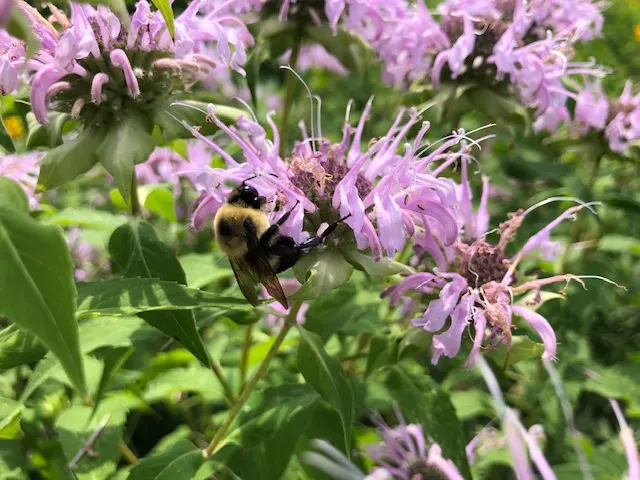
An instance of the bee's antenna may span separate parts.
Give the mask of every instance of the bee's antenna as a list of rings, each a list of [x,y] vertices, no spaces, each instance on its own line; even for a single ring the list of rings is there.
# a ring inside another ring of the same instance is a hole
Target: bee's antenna
[[[245,185],[247,181],[253,180],[254,179],[258,177],[257,173],[256,175],[253,176],[246,179],[242,181],[242,185]]]
[[[280,68],[288,70],[295,75],[305,88],[307,92],[310,104],[310,114],[311,142],[311,147],[315,154],[315,142],[314,119],[314,98],[308,86],[301,77],[294,69],[287,65],[288,66],[280,66]]]

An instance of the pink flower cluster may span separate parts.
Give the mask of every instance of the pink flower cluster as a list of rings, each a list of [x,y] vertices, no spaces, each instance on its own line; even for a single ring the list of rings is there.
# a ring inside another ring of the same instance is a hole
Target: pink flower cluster
[[[427,122],[419,123],[419,112],[402,110],[396,117],[387,135],[363,148],[361,142],[365,122],[371,107],[371,100],[366,106],[356,127],[345,122],[342,140],[336,144],[315,135],[313,128],[310,137],[302,124],[302,141],[297,142],[289,158],[279,157],[279,134],[270,114],[266,118],[272,130],[273,141],[268,139],[265,130],[255,121],[242,118],[231,128],[218,120],[213,105],[209,106],[209,118],[241,148],[245,161],[238,162],[216,144],[185,123],[187,128],[224,159],[225,168],[206,168],[197,183],[202,192],[192,221],[196,228],[203,228],[206,219],[213,215],[225,200],[232,185],[246,181],[269,200],[271,221],[293,208],[293,213],[280,229],[299,243],[311,234],[303,228],[306,218],[319,230],[322,224],[349,215],[345,222],[350,228],[358,250],[370,249],[374,259],[380,259],[384,252],[389,258],[402,249],[409,240],[425,237],[424,231],[434,232],[444,245],[453,245],[457,238],[458,226],[454,210],[457,204],[455,182],[438,176],[457,159],[469,157],[468,146],[454,152],[453,148],[466,140],[465,132],[457,132],[441,141],[428,155],[424,155],[423,139],[431,125]],[[421,128],[412,143],[405,143],[405,136],[417,124]],[[402,145],[404,152],[398,153]]]
[[[47,21],[38,11],[22,0],[16,2],[23,11],[40,42],[40,49],[30,58],[26,58],[26,45],[0,29],[0,90],[4,95],[15,91],[22,77],[30,80],[32,109],[39,122],[47,124],[47,105],[54,100],[72,95],[71,113],[77,117],[85,106],[122,101],[122,89],[131,98],[142,103],[153,101],[152,92],[145,91],[144,86],[162,83],[170,75],[197,80],[211,80],[217,64],[244,73],[241,66],[246,60],[245,47],[253,45],[253,38],[239,18],[213,10],[205,14],[201,12],[202,0],[195,0],[175,21],[175,40],[171,38],[161,14],[157,11],[152,13],[148,2],[144,0],[138,2],[128,29],[114,13],[106,7],[71,3],[71,19],[55,7],[51,6],[52,15]],[[161,94],[168,94],[166,87]]]
[[[0,177],[6,177],[18,183],[23,189],[28,199],[30,208],[35,209],[38,207],[41,195],[35,193],[38,175],[40,168],[41,152],[31,152],[26,154],[16,155],[5,155],[0,152]]]
[[[434,19],[423,3],[398,0],[391,2],[379,2],[375,16],[378,28],[368,27],[360,30],[385,64],[384,80],[395,85],[402,85],[408,82],[430,79],[437,88],[443,76],[454,80],[462,76],[480,78],[492,85],[506,79],[512,84],[524,105],[537,109],[536,129],[554,131],[560,123],[570,121],[566,100],[574,95],[565,85],[567,79],[576,76],[603,76],[603,70],[590,63],[572,61],[573,51],[572,44],[579,40],[588,40],[600,34],[603,20],[600,10],[603,4],[589,0],[534,1],[514,0],[446,0],[437,8],[438,22]]]

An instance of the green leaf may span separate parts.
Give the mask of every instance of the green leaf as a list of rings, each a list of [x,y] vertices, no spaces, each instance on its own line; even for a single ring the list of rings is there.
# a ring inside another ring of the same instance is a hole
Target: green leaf
[[[0,480],[26,480],[29,478],[26,473],[28,470],[26,459],[22,449],[22,442],[19,440],[0,440]]]
[[[505,365],[505,361],[508,359],[507,367],[525,360],[535,358],[539,359],[544,352],[544,345],[540,343],[535,342],[525,335],[518,335],[513,337],[510,350],[507,345],[503,343],[498,347],[490,350],[486,355],[495,361],[497,365],[501,366]]]
[[[327,354],[319,336],[298,326],[301,338],[297,358],[298,368],[307,383],[311,384],[325,401],[335,408],[340,416],[342,425],[345,444],[348,449],[351,444],[351,435],[354,406],[354,397],[350,384],[339,360]]]
[[[94,415],[93,408],[82,405],[76,405],[64,410],[55,422],[55,428],[65,456],[68,462],[71,462],[81,449],[88,445],[94,454],[86,453],[77,461],[76,467],[73,469],[74,477],[80,480],[86,479],[91,480],[108,477],[115,472],[120,451],[120,443],[123,436],[126,417],[126,410],[114,400],[103,402]],[[94,442],[89,441],[91,436],[99,430]]]
[[[174,16],[173,11],[171,5],[168,0],[152,0],[154,5],[156,6],[161,13],[162,16],[165,21],[168,30],[172,39],[174,39],[175,35]]]
[[[308,300],[318,298],[343,285],[349,280],[353,271],[353,266],[345,260],[344,256],[338,250],[315,250],[303,257],[293,268],[294,275],[303,285],[296,293],[289,297],[292,300]]]
[[[254,308],[244,299],[224,296],[218,294],[185,287],[175,282],[164,281],[153,278],[118,278],[108,280],[84,283],[80,281],[77,285],[78,293],[78,312],[79,317],[95,315],[127,315],[150,311],[177,310],[189,310],[197,308],[212,308],[242,310],[249,310]]]
[[[225,279],[233,278],[233,273],[226,258],[209,253],[207,254],[190,253],[178,257],[187,278],[187,285],[194,288],[200,288]]]
[[[80,323],[79,330],[81,354],[87,354],[99,348],[108,346],[115,347],[127,347],[132,345],[132,337],[146,326],[142,320],[137,317],[99,317],[86,320]],[[59,370],[60,365],[56,357],[46,356],[38,365],[31,375],[21,397],[21,401],[25,402],[38,387]]]
[[[63,235],[59,228],[40,224],[29,217],[14,211],[0,208],[0,301],[0,315],[7,317],[19,326],[37,337],[60,361],[75,387],[83,394],[87,393],[84,372],[82,367],[77,324],[75,318],[75,303],[76,291],[73,281],[73,264]]]
[[[640,255],[640,240],[634,237],[625,235],[615,234],[608,234],[601,237],[598,243],[598,249],[602,251],[620,254],[628,252],[636,255]]]
[[[0,205],[3,208],[10,208],[22,213],[29,214],[29,208],[28,199],[22,187],[14,181],[6,177],[0,177]]]
[[[167,451],[159,455],[148,456],[142,459],[140,463],[131,470],[128,480],[189,480],[193,478],[198,470],[204,462],[204,457],[201,451],[189,440],[179,440]]]
[[[112,125],[102,143],[96,151],[96,156],[105,168],[113,177],[116,186],[125,199],[130,202],[131,189],[134,170],[134,165],[145,162],[155,147],[155,142],[151,134],[152,126],[145,115],[135,110],[131,110]]]
[[[146,209],[159,215],[171,223],[176,223],[177,219],[175,211],[175,201],[174,194],[166,188],[155,184],[154,187],[141,201]]]
[[[234,422],[223,444],[234,443],[245,448],[255,446],[265,442],[279,430],[285,428],[300,414],[317,405],[319,398],[317,393],[310,385],[300,384],[292,384],[269,388],[265,390],[253,393],[241,413]]]
[[[111,232],[122,224],[126,222],[126,217],[116,214],[90,208],[80,207],[74,207],[72,208],[66,208],[51,216],[42,219],[43,223],[52,225],[69,226],[78,226],[89,229],[104,230]]]
[[[77,137],[72,140],[68,141],[48,152],[42,161],[38,181],[38,189],[52,189],[72,180],[91,169],[98,161],[96,151],[104,138],[105,134],[102,128],[94,124],[81,131]]]
[[[390,369],[386,383],[391,395],[397,403],[407,423],[418,423],[422,425],[425,438],[432,438],[434,442],[439,444],[442,449],[444,457],[453,461],[465,478],[470,478],[470,474],[465,451],[466,439],[448,395],[436,382],[424,374],[419,376],[410,374],[405,368],[398,365]]]
[[[359,251],[354,249],[350,249],[348,250],[343,250],[343,254],[347,261],[353,265],[358,269],[363,271],[372,276],[378,278],[382,278],[401,273],[411,273],[415,272],[412,268],[401,263],[383,257],[379,261],[375,261],[374,258]]]
[[[63,128],[65,124],[71,117],[68,113],[50,112],[47,114],[48,124],[44,125],[40,124],[33,113],[29,112],[26,117],[28,127],[27,144],[27,149],[34,149],[38,147],[42,147],[53,148],[57,147],[63,143],[62,136]]]
[[[473,389],[472,390],[456,391],[451,393],[451,401],[455,409],[458,418],[463,421],[479,416],[484,416],[489,417],[493,416],[492,397],[486,392],[481,390]]]
[[[18,402],[5,398],[0,398],[0,440],[9,440],[19,438],[22,434],[20,426],[20,422],[24,406]]]
[[[23,364],[34,362],[39,360],[46,354],[47,350],[43,345],[33,334],[21,329],[16,324],[11,324],[0,332],[0,371],[10,369]]]
[[[22,40],[27,43],[26,54],[27,58],[30,58],[33,54],[37,52],[40,47],[40,44],[38,38],[33,31],[29,21],[26,16],[18,6],[16,4],[11,11],[11,17],[6,28],[7,32],[18,39]]]
[[[174,250],[159,240],[152,226],[146,222],[138,221],[120,227],[113,233],[109,243],[109,250],[113,259],[121,269],[124,277],[158,278],[164,280],[174,281],[186,286],[186,277]],[[143,319],[170,337],[176,339],[199,359],[203,364],[210,366],[210,360],[205,346],[197,330],[193,313],[189,311],[140,312]]]
[[[509,120],[512,123],[520,123],[528,126],[529,122],[527,111],[517,99],[513,96],[504,96],[494,90],[489,88],[477,87],[466,90],[465,94],[469,99],[469,103],[475,107],[477,111],[487,116],[490,120],[501,121]]]
[[[376,369],[386,364],[390,359],[390,348],[389,348],[391,341],[389,338],[381,336],[375,336],[371,338],[368,351],[364,376],[367,377]]]
[[[99,402],[104,396],[117,374],[122,368],[128,359],[130,358],[134,351],[134,347],[116,347],[114,348],[107,348],[102,351],[100,351],[99,356],[103,361],[104,367],[98,388],[96,394],[96,409],[99,405]]]
[[[175,368],[162,373],[152,380],[147,386],[143,394],[144,400],[149,403],[153,403],[166,400],[171,396],[179,392],[186,392],[195,393],[201,395],[206,402],[215,402],[224,399],[223,394],[219,387],[218,383],[210,370],[198,364],[187,368]]]

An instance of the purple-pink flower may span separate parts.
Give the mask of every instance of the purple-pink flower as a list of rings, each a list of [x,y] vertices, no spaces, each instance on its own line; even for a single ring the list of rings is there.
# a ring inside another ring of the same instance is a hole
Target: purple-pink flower
[[[605,130],[606,137],[612,150],[619,153],[625,153],[631,145],[637,144],[640,139],[640,92],[633,96],[632,89],[632,84],[628,80],[620,97],[617,101],[612,101],[610,105],[611,115],[611,119]]]
[[[475,331],[473,345],[467,364],[471,366],[483,346],[496,346],[504,342],[509,347],[511,343],[511,333],[515,317],[522,318],[540,337],[544,345],[543,359],[550,360],[555,357],[557,344],[554,330],[546,319],[530,308],[540,302],[540,292],[542,287],[558,282],[583,281],[570,273],[517,284],[516,268],[521,259],[536,250],[545,255],[551,250],[557,251],[557,244],[550,239],[550,232],[566,219],[572,218],[584,207],[590,208],[589,203],[571,207],[531,237],[515,255],[506,255],[505,248],[514,237],[525,218],[536,206],[515,213],[498,227],[499,239],[494,244],[487,241],[489,218],[487,210],[488,179],[483,179],[483,193],[478,210],[474,213],[471,202],[471,192],[467,174],[467,166],[462,162],[462,183],[458,189],[459,201],[458,216],[461,232],[454,249],[442,245],[437,236],[429,236],[428,243],[417,241],[417,251],[430,254],[439,266],[431,272],[420,272],[409,275],[400,283],[387,289],[382,296],[390,296],[391,304],[396,304],[408,292],[437,294],[438,298],[430,302],[422,316],[411,321],[412,325],[435,333],[432,342],[432,362],[436,364],[442,355],[452,358],[458,354],[465,331],[473,324]],[[514,297],[525,292],[535,292],[533,297],[524,307],[514,303]],[[443,330],[449,318],[451,324]]]
[[[280,229],[299,243],[315,232],[302,228],[306,221],[317,230],[323,224],[344,216],[359,250],[370,250],[373,257],[379,260],[384,252],[389,258],[402,249],[410,239],[424,235],[423,230],[434,229],[444,245],[452,245],[458,235],[454,208],[457,203],[454,184],[451,180],[438,178],[429,172],[435,162],[442,162],[442,169],[464,154],[451,149],[466,138],[464,133],[457,133],[447,138],[426,156],[419,156],[423,139],[430,126],[428,122],[423,122],[415,140],[406,143],[405,137],[413,126],[418,125],[419,114],[416,110],[400,111],[386,135],[362,149],[361,140],[365,122],[371,106],[369,101],[356,127],[345,124],[342,140],[336,144],[319,137],[312,124],[310,135],[302,125],[302,141],[297,142],[288,158],[279,157],[279,133],[272,120],[272,114],[267,115],[267,122],[271,127],[273,140],[269,140],[264,129],[255,121],[243,118],[230,128],[217,119],[213,105],[209,109],[209,118],[241,148],[245,161],[240,163],[212,141],[185,124],[193,133],[224,159],[227,168],[206,168],[199,180],[199,186],[203,193],[195,210],[192,224],[200,229],[225,200],[232,184],[246,181],[268,199],[268,214],[272,221],[293,207],[293,213]]]
[[[175,40],[171,39],[160,12],[152,12],[147,0],[140,0],[127,28],[114,13],[106,7],[71,3],[71,19],[67,18],[61,11],[53,6],[50,21],[43,18],[36,9],[19,0],[18,4],[27,17],[40,42],[40,49],[27,60],[24,44],[4,31],[0,31],[0,90],[5,93],[15,92],[20,76],[27,75],[31,83],[31,102],[33,111],[39,122],[47,124],[47,107],[52,101],[61,109],[77,117],[85,114],[93,118],[98,108],[118,109],[123,101],[135,100],[138,107],[144,110],[152,107],[157,98],[162,99],[193,82],[214,80],[214,68],[220,64],[244,74],[242,66],[246,59],[245,47],[253,45],[253,39],[242,22],[232,15],[221,15],[215,11],[204,13],[200,10],[202,0],[195,0],[175,21]]]
[[[278,302],[274,302],[269,307],[272,311],[266,314],[263,320],[265,327],[272,331],[279,331],[283,327],[285,317],[290,313],[290,308],[286,309]],[[296,279],[283,278],[279,280],[286,298],[292,295],[300,289],[301,285]],[[298,310],[295,320],[298,325],[303,325],[305,321],[305,316],[309,306],[308,302],[303,302]],[[269,298],[268,293],[264,287],[261,287],[261,294],[263,298]]]
[[[109,264],[100,251],[90,243],[82,239],[82,231],[78,228],[71,228],[67,234],[67,243],[69,247],[74,266],[74,278],[78,281],[89,281],[96,280],[99,275],[108,273],[109,269]]]
[[[41,195],[35,193],[42,155],[42,152],[32,152],[27,154],[15,155],[5,155],[0,152],[0,176],[8,178],[18,183],[23,189],[28,199],[30,209],[37,209]]]
[[[406,424],[400,412],[395,411],[400,425],[394,428],[390,427],[380,419],[377,420],[378,429],[383,441],[368,448],[369,457],[379,466],[366,475],[365,480],[401,479],[406,480],[413,480],[417,478],[444,478],[450,480],[463,480],[462,476],[452,461],[443,457],[441,447],[425,438],[420,424]]]

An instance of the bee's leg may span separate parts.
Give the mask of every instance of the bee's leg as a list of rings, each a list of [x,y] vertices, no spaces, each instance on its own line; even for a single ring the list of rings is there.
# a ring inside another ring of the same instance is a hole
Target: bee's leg
[[[328,226],[322,233],[320,236],[311,237],[297,246],[297,249],[302,250],[306,250],[321,245],[326,237],[330,235],[336,229],[338,225],[351,216],[350,214],[328,225]]]
[[[270,241],[276,233],[281,225],[283,225],[288,219],[293,211],[298,205],[301,202],[298,200],[292,209],[287,212],[283,215],[262,234],[260,238],[260,243],[263,245],[268,245]]]

